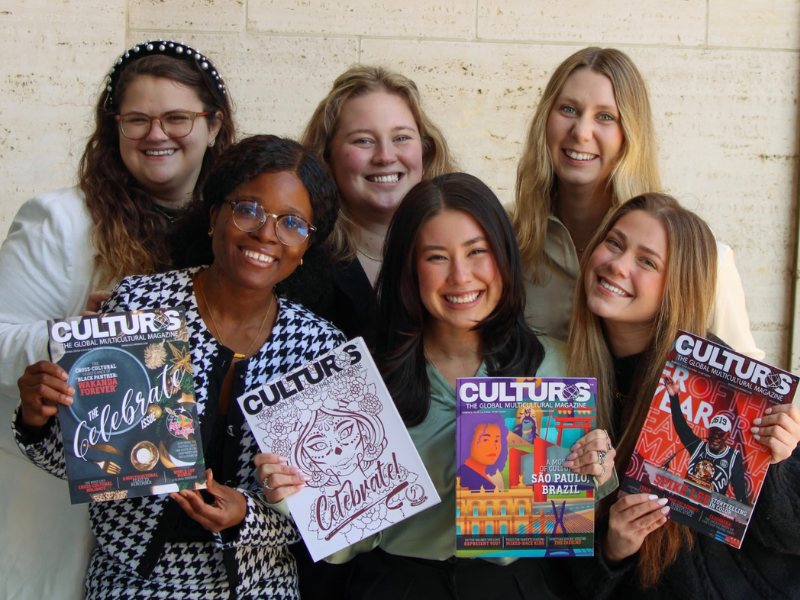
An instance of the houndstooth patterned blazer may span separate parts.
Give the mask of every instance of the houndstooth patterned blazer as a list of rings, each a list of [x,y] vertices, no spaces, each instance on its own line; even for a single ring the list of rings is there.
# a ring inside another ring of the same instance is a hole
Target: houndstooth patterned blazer
[[[267,505],[255,476],[253,460],[258,447],[236,401],[230,403],[225,429],[226,472],[217,480],[241,491],[247,499],[248,513],[236,534],[216,536],[216,544],[168,543],[171,519],[177,504],[165,495],[89,504],[90,517],[98,545],[87,575],[87,596],[145,598],[168,595],[173,598],[242,597],[293,598],[297,596],[294,562],[285,545],[299,540],[293,523]],[[193,377],[202,433],[206,432],[204,417],[216,411],[217,396],[212,397],[233,359],[232,351],[222,346],[210,333],[198,313],[192,280],[201,267],[154,275],[128,277],[121,281],[103,310],[125,311],[162,306],[183,307],[192,348]],[[278,318],[265,345],[250,359],[235,364],[232,398],[316,358],[346,341],[338,330],[303,307],[280,298]],[[36,465],[61,478],[66,478],[64,456],[58,421],[55,417],[35,439],[21,431],[15,418],[15,433],[19,447]]]

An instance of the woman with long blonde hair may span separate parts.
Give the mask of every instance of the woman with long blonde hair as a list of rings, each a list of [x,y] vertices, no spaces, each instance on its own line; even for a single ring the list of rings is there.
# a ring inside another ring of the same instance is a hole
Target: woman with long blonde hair
[[[668,195],[651,193],[635,197],[616,209],[589,245],[581,262],[581,276],[576,293],[569,339],[568,374],[597,377],[598,426],[607,430],[617,446],[616,462],[622,474],[626,471],[657,386],[661,383],[663,367],[679,329],[705,337],[716,290],[717,245],[707,224]],[[795,449],[800,438],[800,411],[790,404],[773,407],[760,421],[760,441],[772,451],[773,461],[743,549],[735,549],[706,536],[698,536],[686,527],[668,519],[667,501],[645,493],[602,499],[598,513],[598,545],[595,562],[572,565],[575,582],[589,597],[604,598],[616,594],[626,598],[666,598],[687,597],[709,599],[795,596],[800,589],[789,577],[800,565],[800,527],[792,516],[800,509],[800,463]]]
[[[518,166],[515,207],[513,221],[526,269],[527,319],[532,326],[560,339],[566,339],[580,258],[608,213],[628,199],[642,193],[661,191],[655,134],[646,82],[630,57],[617,49],[589,47],[576,52],[559,65],[549,80],[531,123],[523,155]],[[750,331],[741,282],[730,248],[719,243],[719,287],[709,321],[710,329],[740,351],[761,359],[765,354],[757,348]]]

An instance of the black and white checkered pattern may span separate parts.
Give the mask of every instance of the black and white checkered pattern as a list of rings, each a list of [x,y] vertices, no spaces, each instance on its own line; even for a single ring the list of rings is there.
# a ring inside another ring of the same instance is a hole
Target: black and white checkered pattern
[[[87,575],[87,598],[227,598],[230,590],[221,555],[224,548],[234,548],[239,581],[236,592],[239,598],[298,598],[294,561],[285,546],[298,540],[297,531],[291,521],[267,505],[255,476],[253,460],[258,448],[246,424],[240,437],[236,472],[231,483],[246,496],[248,511],[236,539],[224,546],[217,535],[217,543],[166,543],[150,579],[141,579],[134,574],[153,540],[153,534],[166,505],[170,500],[168,496],[154,496],[91,504],[89,508],[93,529],[98,541]],[[208,401],[208,378],[221,346],[208,331],[197,310],[192,278],[201,267],[155,275],[129,277],[120,282],[105,308],[109,311],[126,311],[163,306],[184,308],[191,345],[198,413],[202,416]],[[346,339],[334,327],[299,305],[280,299],[278,319],[265,345],[246,362],[245,389],[251,389],[294,369],[343,343]],[[53,419],[42,442],[26,444],[21,432],[16,432],[20,448],[35,464],[61,478],[65,477],[64,457],[58,420]]]

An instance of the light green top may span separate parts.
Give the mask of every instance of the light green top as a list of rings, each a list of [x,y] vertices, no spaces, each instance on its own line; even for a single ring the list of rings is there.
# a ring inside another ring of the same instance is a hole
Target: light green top
[[[441,503],[427,509],[379,533],[333,555],[326,560],[337,563],[348,561],[357,553],[367,551],[377,546],[392,554],[435,560],[444,560],[455,555],[455,534],[456,432],[456,391],[429,362],[427,368],[431,397],[430,409],[423,423],[407,429],[441,499]],[[545,349],[545,356],[537,372],[528,376],[547,377],[564,377],[566,372],[566,346],[562,342],[543,336],[538,337]],[[487,377],[486,367],[483,363],[474,377]],[[515,558],[508,557],[490,560],[502,564],[512,562]]]

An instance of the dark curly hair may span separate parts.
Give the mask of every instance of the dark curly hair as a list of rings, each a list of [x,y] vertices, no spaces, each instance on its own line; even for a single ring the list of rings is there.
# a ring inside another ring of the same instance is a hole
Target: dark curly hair
[[[104,88],[95,107],[95,129],[88,141],[80,162],[79,173],[79,186],[83,193],[94,224],[93,241],[97,252],[95,260],[105,282],[110,282],[132,274],[147,274],[167,270],[171,265],[171,254],[168,242],[169,222],[155,207],[149,194],[128,170],[122,160],[120,152],[119,128],[115,118],[117,111],[105,107],[108,92]],[[137,77],[146,76],[167,79],[186,86],[194,91],[203,104],[203,110],[213,113],[205,117],[208,122],[219,120],[220,126],[215,145],[206,150],[196,190],[213,161],[233,143],[235,135],[230,99],[227,95],[223,105],[209,89],[203,75],[185,61],[166,56],[149,56],[130,63],[121,74],[114,92],[115,107],[123,102],[129,86]]]
[[[257,135],[245,139],[234,145],[221,155],[205,180],[200,196],[193,201],[186,215],[179,223],[173,242],[176,266],[185,267],[211,264],[214,259],[211,240],[207,233],[210,227],[212,209],[219,206],[236,190],[264,173],[290,172],[296,175],[308,192],[313,213],[312,220],[317,231],[311,233],[310,246],[304,256],[304,264],[296,272],[277,286],[279,294],[293,300],[303,299],[308,308],[315,310],[315,301],[324,302],[324,290],[317,289],[320,275],[330,268],[328,253],[320,244],[330,236],[336,222],[339,208],[338,190],[332,176],[319,158],[307,148],[294,141],[272,135]]]

